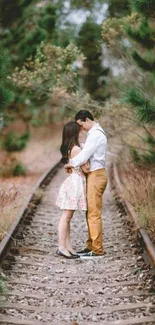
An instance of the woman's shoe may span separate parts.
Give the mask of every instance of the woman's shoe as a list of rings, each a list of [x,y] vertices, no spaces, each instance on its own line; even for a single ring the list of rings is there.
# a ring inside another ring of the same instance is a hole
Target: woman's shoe
[[[57,248],[56,254],[65,258],[70,259],[75,259],[80,257],[77,255],[73,255],[69,256],[64,254],[58,249]]]
[[[79,257],[77,256],[80,256],[76,253],[73,253],[69,251],[69,253],[73,256]]]

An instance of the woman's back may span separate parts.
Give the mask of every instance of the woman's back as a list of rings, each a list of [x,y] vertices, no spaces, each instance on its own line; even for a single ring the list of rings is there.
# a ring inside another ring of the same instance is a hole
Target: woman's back
[[[60,189],[56,204],[62,209],[69,210],[87,210],[86,197],[86,177],[81,167],[76,167],[78,168],[72,168],[72,172],[69,175],[65,180],[61,186]],[[76,146],[75,145],[72,149],[70,155],[69,153],[69,158],[73,157],[81,151],[80,147]]]
[[[73,173],[74,171],[77,172],[83,176],[84,175],[86,174],[84,173],[88,173],[90,168],[90,163],[88,162],[90,161],[86,162],[83,166],[74,168],[72,168]],[[70,154],[69,158],[72,158],[79,154],[81,152],[81,148],[75,145],[74,147],[73,145],[73,147]]]
[[[79,153],[81,152],[81,148],[75,145],[75,147],[74,145],[69,156],[69,158],[73,158],[74,157]],[[81,167],[78,167],[70,169],[72,170],[72,173],[75,173],[79,175],[80,176],[85,176],[84,172]]]

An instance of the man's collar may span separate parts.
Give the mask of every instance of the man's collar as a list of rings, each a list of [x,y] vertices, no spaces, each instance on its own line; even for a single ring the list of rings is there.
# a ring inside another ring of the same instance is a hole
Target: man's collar
[[[98,128],[96,127],[99,127],[99,124],[100,123],[96,122],[95,123],[92,127],[88,132],[89,135],[91,132],[92,131]]]

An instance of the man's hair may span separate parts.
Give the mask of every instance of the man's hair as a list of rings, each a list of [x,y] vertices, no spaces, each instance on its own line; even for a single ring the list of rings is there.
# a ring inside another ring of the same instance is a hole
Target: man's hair
[[[79,120],[84,121],[86,121],[86,118],[88,118],[93,121],[94,121],[94,117],[93,116],[89,111],[85,110],[80,110],[76,115],[75,117],[75,121]]]

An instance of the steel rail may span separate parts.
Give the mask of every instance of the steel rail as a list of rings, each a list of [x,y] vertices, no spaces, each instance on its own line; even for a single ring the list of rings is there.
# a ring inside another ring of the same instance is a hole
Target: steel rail
[[[25,216],[26,216],[29,209],[30,203],[33,201],[36,191],[43,186],[47,185],[50,181],[51,177],[52,177],[56,174],[58,169],[60,168],[62,164],[59,159],[59,161],[56,164],[48,169],[39,179],[35,185],[35,186],[32,193],[28,195],[16,218],[8,230],[6,235],[4,237],[0,243],[0,261],[2,260],[11,242],[14,241],[16,245],[16,241],[15,236],[16,235],[18,228],[18,227],[23,220]]]
[[[137,235],[137,239],[140,244],[142,247],[146,252],[149,258],[149,261],[153,268],[155,268],[155,248],[147,233],[145,229],[141,228],[140,224],[139,224],[137,215],[136,214],[132,205],[124,198],[123,197],[123,191],[122,184],[120,179],[117,165],[114,162],[112,165],[112,174],[111,178],[112,186],[114,183],[114,187],[116,192],[116,197],[123,206],[127,214],[130,218],[129,221],[134,224],[135,230]]]

